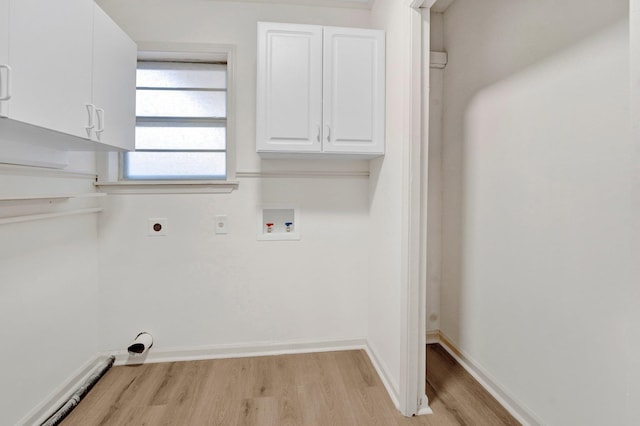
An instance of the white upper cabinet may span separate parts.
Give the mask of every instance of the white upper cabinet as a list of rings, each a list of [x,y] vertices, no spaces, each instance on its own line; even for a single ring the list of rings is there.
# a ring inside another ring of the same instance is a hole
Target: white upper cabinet
[[[93,0],[11,0],[9,18],[9,65],[11,69],[11,86],[12,96],[7,105],[8,118],[80,137],[88,137],[85,128],[88,117],[85,105],[91,101]]]
[[[257,151],[321,152],[322,100],[322,38],[323,30],[320,26],[285,24],[259,23],[258,58],[257,125]]]
[[[384,32],[376,30],[270,23],[258,23],[257,115],[257,152],[264,154],[271,153],[335,158],[339,154],[369,158],[384,154],[385,82]]]
[[[0,118],[0,138],[45,145],[56,149],[89,150],[133,149],[134,144],[135,118],[135,94],[136,46],[116,24],[91,0],[0,0]]]
[[[323,99],[323,113],[325,130],[323,148],[326,153],[359,153],[384,154],[385,120],[385,89],[384,32],[376,30],[324,27]]]
[[[103,10],[96,6],[94,10],[93,55],[93,80],[92,107],[94,111],[93,128],[90,136],[96,141],[121,148],[131,150],[135,149],[135,104],[136,82],[137,46],[112,20]]]

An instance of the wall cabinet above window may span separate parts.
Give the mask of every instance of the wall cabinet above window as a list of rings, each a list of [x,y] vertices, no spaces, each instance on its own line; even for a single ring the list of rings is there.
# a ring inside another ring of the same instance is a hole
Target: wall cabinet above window
[[[84,150],[133,149],[134,143],[136,46],[109,17],[91,0],[0,0],[0,138],[4,137],[61,149]]]
[[[300,156],[314,158],[372,158],[384,154],[385,120],[385,47],[384,32],[379,30],[270,23],[258,23],[257,113],[257,152],[264,156]]]
[[[130,150],[135,149],[135,124],[136,120],[135,103],[137,52],[137,45],[114,22],[102,9],[96,6],[94,10],[93,49],[93,65],[92,104],[96,109],[96,114],[93,131],[89,135],[93,140],[109,146]]]

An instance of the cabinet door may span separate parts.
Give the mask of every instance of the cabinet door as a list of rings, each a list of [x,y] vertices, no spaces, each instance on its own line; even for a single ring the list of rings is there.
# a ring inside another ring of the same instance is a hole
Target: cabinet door
[[[323,151],[334,153],[384,154],[385,120],[385,43],[383,31],[363,29],[324,27],[323,105],[324,129]]]
[[[322,26],[258,23],[257,129],[257,152],[317,152],[321,151],[322,99]]]
[[[88,137],[85,128],[88,119],[85,105],[91,101],[91,66],[93,14],[93,0],[10,0],[10,23],[9,62],[12,69],[12,97],[9,104],[9,118],[81,137]]]
[[[109,145],[131,150],[135,149],[135,109],[137,46],[111,19],[99,6],[95,5],[94,16],[94,30],[93,77],[93,104],[98,108],[102,109],[99,123],[96,116],[93,139]]]
[[[0,99],[3,99],[8,96],[8,69],[5,67],[9,64],[8,60],[9,38],[9,15],[10,7],[9,0],[0,0]],[[0,100],[0,117],[6,117],[7,113],[8,101]]]

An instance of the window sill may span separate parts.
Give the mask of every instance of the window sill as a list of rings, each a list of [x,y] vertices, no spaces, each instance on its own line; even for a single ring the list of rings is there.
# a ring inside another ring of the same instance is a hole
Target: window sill
[[[93,185],[104,192],[111,194],[204,194],[229,193],[238,188],[238,182],[234,181],[229,181],[183,180],[172,180],[164,181],[157,180],[153,181],[126,181],[104,182],[97,182]]]

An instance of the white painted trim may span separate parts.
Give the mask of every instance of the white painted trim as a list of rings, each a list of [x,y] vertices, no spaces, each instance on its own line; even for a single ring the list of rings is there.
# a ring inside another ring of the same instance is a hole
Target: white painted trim
[[[419,416],[424,415],[433,414],[433,410],[427,405],[423,405],[418,411],[416,415]]]
[[[40,425],[58,409],[61,405],[65,403],[72,394],[77,390],[79,386],[83,384],[93,372],[95,368],[99,366],[106,358],[105,356],[97,355],[88,361],[72,374],[70,378],[59,386],[53,391],[39,404],[35,407],[16,424],[19,425]]]
[[[463,351],[458,348],[442,331],[431,331],[427,333],[427,340],[431,343],[438,343],[489,393],[517,420],[524,426],[536,426],[544,423],[529,409],[522,403],[515,398],[511,396],[512,393],[502,385],[476,361]]]
[[[428,344],[441,343],[440,336],[440,331],[438,330],[427,330],[426,335],[426,344]]]
[[[365,339],[352,339],[348,340],[330,340],[326,341],[275,343],[268,342],[259,344],[219,345],[175,348],[160,350],[152,348],[141,357],[130,357],[125,349],[115,353],[115,366],[155,363],[236,358],[311,353],[354,350],[361,350],[365,351],[382,382],[392,402],[397,409],[399,408],[397,385],[393,380],[386,367]],[[428,414],[432,412],[429,407],[422,407],[418,414]]]
[[[130,356],[125,349],[115,352],[115,365],[122,365],[187,361],[214,359],[236,358],[295,354],[353,350],[365,350],[367,344],[365,339],[350,339],[348,340],[304,341],[278,342],[266,342],[247,344],[228,344],[158,349],[154,346],[142,356],[136,357]]]
[[[237,66],[236,45],[226,45],[224,51],[227,56],[227,108],[226,131],[227,140],[226,143],[226,179],[229,181],[236,181],[236,164],[238,140],[237,139],[237,113],[236,108],[237,102],[236,79],[237,81],[236,72]]]
[[[441,69],[445,68],[448,62],[448,56],[446,52],[431,51],[429,59],[430,68]]]
[[[436,1],[434,0],[406,0],[408,4],[409,7],[413,9],[417,9],[423,7],[431,7],[431,4]]]
[[[419,7],[426,9],[431,9],[437,1],[438,0],[419,0]]]
[[[422,180],[426,173],[425,156],[422,149],[422,12],[409,6],[406,10],[408,52],[406,66],[406,76],[408,83],[404,88],[405,111],[404,138],[406,144],[403,161],[403,201],[402,238],[401,319],[399,409],[404,416],[412,416],[424,411],[426,373],[425,368],[426,355],[424,338],[426,323],[426,242],[425,214],[422,197],[426,195]]]
[[[395,407],[399,409],[400,406],[398,394],[398,384],[393,380],[393,376],[388,372],[388,368],[386,366],[376,354],[375,350],[367,343],[364,348],[371,362],[374,367]]]
[[[169,181],[128,181],[106,182],[96,182],[95,185],[100,190],[110,194],[170,194],[229,193],[238,188],[238,182],[224,181],[190,181],[186,180],[182,181],[174,180]]]
[[[366,339],[350,339],[346,340],[306,341],[294,341],[282,343],[267,342],[252,344],[228,344],[204,346],[171,348],[159,350],[153,347],[141,357],[131,357],[126,350],[116,351],[115,356],[115,366],[155,363],[237,358],[325,352],[355,350],[361,350],[365,351],[381,380],[395,407],[399,408],[398,393],[398,385],[393,379],[388,369],[376,354],[375,350],[370,346]],[[419,414],[430,414],[431,410],[423,406]],[[105,353],[105,357],[113,353]]]
[[[230,344],[174,348],[159,350],[152,348],[141,357],[130,357],[127,351],[107,352],[96,356],[88,361],[81,367],[65,382],[58,387],[41,403],[30,411],[18,424],[19,426],[39,424],[43,422],[74,393],[77,388],[92,374],[94,369],[109,356],[116,355],[114,366],[170,362],[267,356],[354,350],[363,350],[369,358],[396,408],[399,407],[397,385],[393,380],[386,367],[376,355],[375,351],[365,339],[348,339],[342,340],[308,341],[295,341],[283,343],[266,342],[255,344]],[[430,414],[431,410],[427,407],[423,407],[418,414]]]
[[[420,185],[420,214],[419,221],[420,227],[419,240],[419,281],[418,285],[419,317],[418,336],[425,336],[427,324],[427,285],[429,273],[427,263],[428,201],[429,151],[428,147],[429,123],[429,93],[430,69],[424,66],[425,59],[423,52],[430,50],[430,15],[429,9],[420,9],[420,16],[416,21],[415,25],[420,27],[420,31],[415,30],[414,38],[420,38],[421,42],[414,65],[416,73],[420,73],[419,77],[421,84],[419,101],[421,106],[420,126],[415,131],[419,131],[421,148],[420,154],[421,158],[420,169],[418,173]],[[421,397],[419,402],[417,415],[429,414],[431,411],[426,393],[426,340],[420,340],[419,345],[419,366],[418,375],[420,379],[418,393]]]

